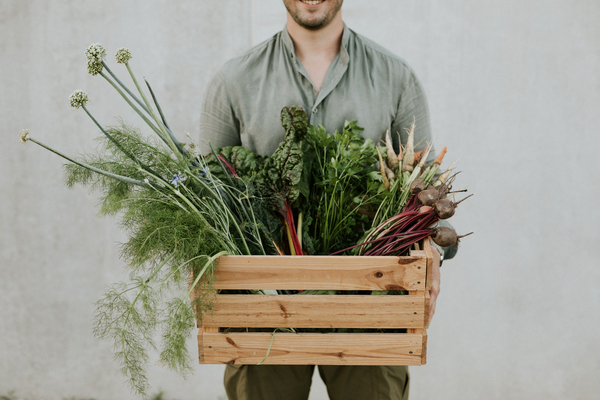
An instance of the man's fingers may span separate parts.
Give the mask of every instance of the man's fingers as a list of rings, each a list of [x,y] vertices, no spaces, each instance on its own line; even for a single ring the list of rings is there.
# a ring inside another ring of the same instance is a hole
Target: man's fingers
[[[432,301],[435,301],[440,293],[440,288],[439,283],[435,282],[434,282],[430,290],[430,297]]]
[[[429,316],[428,325],[429,326],[435,312],[437,298],[440,293],[440,271],[439,267],[440,261],[440,256],[437,249],[431,247],[433,262],[431,280],[431,288],[429,292],[430,296]]]
[[[430,303],[429,316],[428,325],[429,325],[432,319],[435,312],[436,305],[436,301],[431,301]]]

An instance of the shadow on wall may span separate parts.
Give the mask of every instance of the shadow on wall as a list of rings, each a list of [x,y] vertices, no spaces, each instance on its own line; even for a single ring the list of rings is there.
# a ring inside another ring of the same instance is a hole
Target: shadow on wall
[[[0,400],[34,400],[36,399],[31,399],[18,396],[15,393],[15,391],[10,391],[4,395],[0,395]],[[164,391],[159,391],[158,393],[149,397],[148,400],[177,400],[175,399],[171,399],[165,396]],[[62,400],[97,400],[92,398],[81,398],[73,396],[71,397],[63,397]],[[225,397],[218,396],[217,400],[226,400]]]

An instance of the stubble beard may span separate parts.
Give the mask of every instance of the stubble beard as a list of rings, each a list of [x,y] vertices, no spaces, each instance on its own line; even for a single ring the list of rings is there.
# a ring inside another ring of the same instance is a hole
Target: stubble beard
[[[327,0],[332,3],[331,8],[317,19],[306,19],[299,10],[291,5],[295,0],[284,0],[284,4],[294,21],[304,28],[310,30],[318,30],[328,25],[335,17],[340,10],[343,2],[343,0]]]

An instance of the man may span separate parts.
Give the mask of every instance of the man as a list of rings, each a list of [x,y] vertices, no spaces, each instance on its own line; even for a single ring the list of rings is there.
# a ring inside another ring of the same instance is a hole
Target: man
[[[283,0],[287,13],[286,29],[226,64],[209,83],[202,111],[200,127],[202,151],[209,152],[208,141],[214,146],[242,145],[261,155],[271,154],[285,135],[278,118],[283,106],[299,105],[305,108],[311,125],[323,124],[328,131],[341,130],[345,120],[357,120],[365,129],[362,135],[378,142],[389,127],[406,141],[406,129],[416,119],[415,143],[421,142],[421,149],[431,138],[428,108],[422,87],[411,68],[401,59],[376,44],[345,27],[341,14],[342,0]],[[225,376],[226,391],[230,399],[258,400],[266,399],[307,400],[314,366],[244,366],[228,365]],[[406,367],[374,367],[320,366],[319,371],[327,387],[331,399],[383,400],[408,399],[409,376]],[[434,313],[440,282],[439,268],[440,254],[434,249],[434,263],[430,305],[430,317]],[[446,258],[451,258],[456,249],[447,249]],[[436,155],[432,151],[430,163]]]

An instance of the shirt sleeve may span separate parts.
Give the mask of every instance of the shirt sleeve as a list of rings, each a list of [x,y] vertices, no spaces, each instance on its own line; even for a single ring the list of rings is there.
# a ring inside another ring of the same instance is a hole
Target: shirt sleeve
[[[391,129],[392,136],[396,146],[399,132],[402,144],[405,144],[408,137],[408,131],[414,120],[415,123],[415,133],[414,138],[415,152],[423,150],[427,143],[431,143],[432,139],[429,111],[426,95],[420,82],[412,70],[409,68],[401,84],[402,90],[399,105]],[[434,161],[436,155],[433,147],[426,162],[430,163]]]
[[[403,90],[397,112],[392,127],[392,132],[399,132],[402,143],[405,144],[408,137],[407,132],[414,120],[415,123],[415,133],[414,137],[415,151],[422,151],[426,145],[432,141],[431,125],[427,100],[422,85],[412,70],[409,71],[403,85]],[[444,261],[453,258],[457,252],[458,245],[443,248],[444,252]],[[427,159],[427,164],[433,163],[436,156],[435,147],[433,147]],[[446,220],[441,220],[437,225],[452,228],[452,225]],[[398,135],[394,134],[395,140],[397,142]]]
[[[235,115],[233,106],[228,94],[226,78],[221,70],[211,80],[208,85],[201,110],[200,121],[200,147],[202,154],[206,154],[210,153],[210,144],[214,147],[236,146],[241,144],[240,135],[240,125],[238,120]]]

